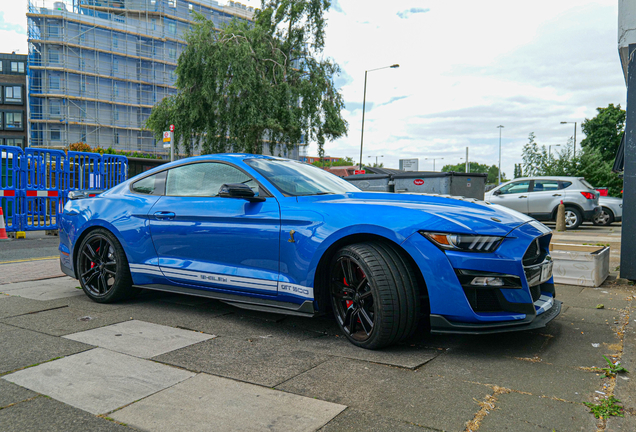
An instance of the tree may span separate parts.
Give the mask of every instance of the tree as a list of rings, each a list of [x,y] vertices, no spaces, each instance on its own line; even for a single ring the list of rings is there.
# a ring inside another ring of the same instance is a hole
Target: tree
[[[583,150],[597,150],[603,161],[613,161],[616,155],[624,129],[626,117],[626,111],[621,109],[620,104],[615,107],[614,104],[609,104],[607,108],[597,108],[598,115],[590,120],[586,118],[581,127],[586,136],[581,142],[581,146]]]
[[[522,161],[524,175],[529,177],[539,175],[543,172],[546,166],[547,152],[545,146],[540,147],[535,141],[535,136],[534,132],[531,132],[528,137],[528,142],[524,147],[522,153]]]
[[[337,161],[331,162],[329,162],[318,160],[312,163],[312,165],[320,167],[343,166],[355,166],[356,164],[351,157],[346,157]]]
[[[195,15],[195,22],[185,36],[187,47],[178,59],[177,74],[177,95],[163,99],[153,109],[146,126],[159,138],[171,123],[175,125],[175,143],[188,155],[193,154],[200,144],[202,154],[228,151],[262,153],[264,145],[268,145],[272,154],[277,144],[290,149],[304,138],[305,142],[317,142],[319,154],[324,154],[323,144],[346,134],[347,124],[340,115],[344,105],[342,97],[334,85],[333,76],[339,73],[338,65],[323,57],[325,21],[323,15],[330,5],[329,0],[262,0],[262,10],[256,12],[254,22],[234,21],[220,29],[214,28],[213,22],[200,15]]]
[[[515,164],[514,167],[514,178],[518,178],[523,177],[522,165],[520,164]]]
[[[469,162],[469,167],[470,173],[483,173],[488,174],[486,183],[497,183],[498,179],[498,169],[497,165],[489,166],[485,164],[480,164],[476,162]],[[441,172],[465,172],[465,163],[461,163],[453,165],[446,165],[442,168]],[[505,174],[502,172],[502,181],[505,177]]]

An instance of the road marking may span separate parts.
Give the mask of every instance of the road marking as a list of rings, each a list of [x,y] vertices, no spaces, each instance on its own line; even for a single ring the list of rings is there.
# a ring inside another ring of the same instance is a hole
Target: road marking
[[[56,256],[48,256],[50,257],[46,257],[27,259],[8,261],[0,261],[0,264],[19,263],[22,262],[34,261],[45,260],[57,259],[60,257]]]

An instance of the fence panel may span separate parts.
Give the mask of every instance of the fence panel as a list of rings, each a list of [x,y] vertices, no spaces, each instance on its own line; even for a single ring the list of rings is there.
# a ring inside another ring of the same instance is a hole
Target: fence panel
[[[62,207],[60,206],[64,184],[64,162],[67,154],[60,150],[55,150],[32,148],[27,148],[22,159],[21,168],[25,179],[24,188],[25,195],[22,222],[22,231],[41,230],[57,230],[57,215],[61,213]]]
[[[2,207],[7,233],[19,230],[22,213],[23,198],[21,192],[21,179],[20,162],[24,152],[18,147],[0,145],[0,207]]]
[[[107,190],[121,183],[127,179],[128,171],[128,160],[126,156],[104,154],[102,158],[103,164],[103,189]]]

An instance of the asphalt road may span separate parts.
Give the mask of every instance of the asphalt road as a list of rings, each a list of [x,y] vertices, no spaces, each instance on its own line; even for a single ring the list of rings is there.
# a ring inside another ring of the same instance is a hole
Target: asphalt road
[[[59,243],[59,237],[46,235],[43,231],[26,232],[26,239],[12,240],[8,242],[0,242],[0,264],[24,260],[45,258],[46,257],[55,258],[59,257],[58,247]]]

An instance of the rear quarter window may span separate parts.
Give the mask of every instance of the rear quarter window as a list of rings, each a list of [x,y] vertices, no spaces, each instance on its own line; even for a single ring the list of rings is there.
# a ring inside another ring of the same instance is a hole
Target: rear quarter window
[[[571,186],[572,184],[572,182],[566,181],[562,181],[560,185],[560,189],[565,189]]]
[[[133,192],[140,194],[157,195],[163,195],[163,181],[165,178],[165,172],[160,173],[146,177],[137,181],[133,184],[131,188]]]

